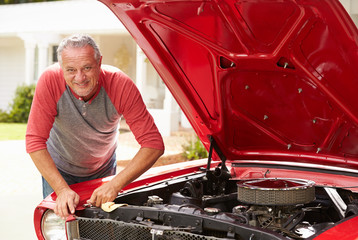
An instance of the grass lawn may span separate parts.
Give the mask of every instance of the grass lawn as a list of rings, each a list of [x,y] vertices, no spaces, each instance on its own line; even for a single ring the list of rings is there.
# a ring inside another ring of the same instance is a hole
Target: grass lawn
[[[28,125],[25,123],[0,123],[0,141],[9,140],[24,140],[25,138],[26,126]]]

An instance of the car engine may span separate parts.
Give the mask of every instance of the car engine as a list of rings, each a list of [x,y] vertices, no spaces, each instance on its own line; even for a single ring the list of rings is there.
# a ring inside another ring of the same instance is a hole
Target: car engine
[[[99,208],[88,207],[77,213],[81,239],[197,239],[307,239],[347,217],[358,214],[358,194],[348,190],[317,186],[312,181],[300,179],[276,178],[266,178],[246,180],[233,179],[220,173],[220,177],[214,172],[192,174],[143,187],[119,195],[115,202],[123,205],[111,212],[106,212]]]

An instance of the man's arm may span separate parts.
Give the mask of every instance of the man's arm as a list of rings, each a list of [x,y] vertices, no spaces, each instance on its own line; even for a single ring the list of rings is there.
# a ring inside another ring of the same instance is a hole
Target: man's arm
[[[73,214],[77,205],[79,201],[79,197],[77,193],[70,189],[70,188],[57,169],[54,162],[49,153],[47,149],[43,149],[30,153],[30,157],[31,157],[34,163],[42,175],[54,190],[57,196],[55,209],[54,210],[56,214],[63,218],[65,218],[69,215],[69,211]]]
[[[152,148],[141,148],[134,157],[122,171],[118,174],[109,182],[96,189],[88,202],[98,207],[102,204],[107,202],[112,201],[116,198],[121,189],[137,178],[151,167],[163,153],[165,151]]]

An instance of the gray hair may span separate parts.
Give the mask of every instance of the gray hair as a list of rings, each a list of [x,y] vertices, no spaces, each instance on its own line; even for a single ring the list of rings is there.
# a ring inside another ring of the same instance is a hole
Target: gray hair
[[[100,61],[101,55],[100,51],[98,46],[92,37],[88,35],[84,34],[76,34],[71,36],[70,36],[62,40],[57,50],[57,57],[60,64],[62,65],[62,52],[65,48],[70,47],[77,48],[81,48],[86,46],[89,45],[94,49],[94,56],[98,63]]]

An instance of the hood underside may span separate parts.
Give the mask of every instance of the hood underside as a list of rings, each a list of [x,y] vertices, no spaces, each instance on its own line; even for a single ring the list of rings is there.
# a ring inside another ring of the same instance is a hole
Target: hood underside
[[[333,165],[358,169],[358,43],[358,36],[356,27],[338,0],[251,0],[181,1],[177,0],[165,1],[142,1],[100,0],[111,9],[125,26],[145,53],[179,104],[205,146],[209,148],[209,135],[213,138],[224,156],[230,160],[251,159],[291,160]]]

